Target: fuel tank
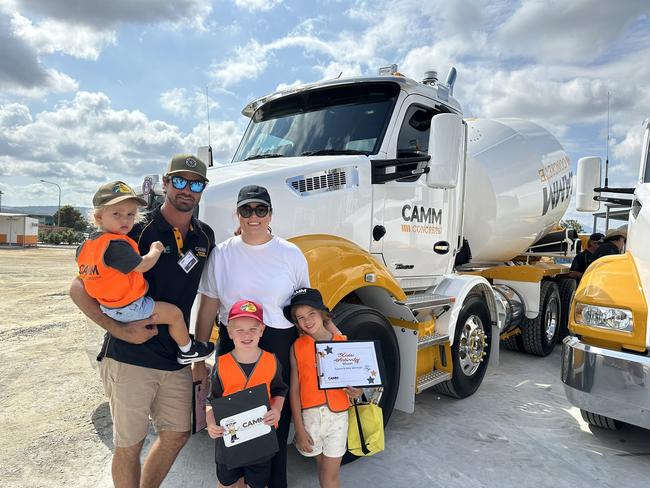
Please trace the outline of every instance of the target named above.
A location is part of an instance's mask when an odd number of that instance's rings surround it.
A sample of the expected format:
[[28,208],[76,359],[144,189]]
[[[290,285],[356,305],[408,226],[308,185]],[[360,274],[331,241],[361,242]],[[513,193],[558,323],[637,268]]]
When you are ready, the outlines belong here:
[[473,263],[501,262],[509,260],[518,255],[556,226],[568,207],[573,189],[573,177],[569,158],[557,139],[546,130],[538,125],[521,119],[467,119],[468,131],[467,185],[465,197],[464,235],[469,243]]

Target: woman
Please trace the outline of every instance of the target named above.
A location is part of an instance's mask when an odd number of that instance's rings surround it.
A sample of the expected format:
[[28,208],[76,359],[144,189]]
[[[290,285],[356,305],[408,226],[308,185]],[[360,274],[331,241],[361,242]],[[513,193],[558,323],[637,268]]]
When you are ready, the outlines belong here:
[[[196,329],[196,339],[206,341],[209,337],[214,319],[218,312],[223,322],[234,302],[244,299],[251,300],[262,305],[266,328],[259,344],[264,349],[275,354],[281,363],[284,382],[288,385],[290,376],[289,350],[298,335],[296,327],[284,317],[283,310],[295,289],[309,287],[308,267],[304,255],[295,245],[270,233],[269,225],[272,218],[271,200],[267,190],[261,186],[251,185],[240,189],[237,202],[237,212],[241,233],[217,245],[210,256],[199,286],[200,298]],[[280,450],[273,460],[269,488],[287,487],[286,468],[286,447],[291,417],[290,402],[286,401],[283,409],[277,433]],[[229,353],[233,348],[233,344],[226,331],[224,323],[220,323],[217,355]]]

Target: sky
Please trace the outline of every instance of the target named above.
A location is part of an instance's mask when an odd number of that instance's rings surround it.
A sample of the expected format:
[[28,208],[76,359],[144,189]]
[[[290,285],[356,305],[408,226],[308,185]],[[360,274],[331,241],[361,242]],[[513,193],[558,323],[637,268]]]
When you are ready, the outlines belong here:
[[[284,87],[342,76],[376,75],[378,67],[396,63],[403,74],[419,81],[426,70],[437,69],[442,80],[452,65],[459,71],[454,93],[468,117],[521,117],[541,124],[557,137],[575,165],[581,156],[609,156],[610,185],[634,186],[638,172],[643,121],[650,113],[650,2],[646,0],[453,0],[292,0],[0,0],[0,185],[3,206],[57,205],[58,188],[40,182],[41,178],[61,185],[62,204],[88,207],[99,184],[117,178],[138,186],[146,174],[161,173],[173,153],[192,152],[208,142],[207,105],[210,109],[211,142],[216,162],[229,162],[248,121],[240,112],[250,100]],[[566,217],[579,217],[572,208]],[[608,92],[610,103],[608,140]]]

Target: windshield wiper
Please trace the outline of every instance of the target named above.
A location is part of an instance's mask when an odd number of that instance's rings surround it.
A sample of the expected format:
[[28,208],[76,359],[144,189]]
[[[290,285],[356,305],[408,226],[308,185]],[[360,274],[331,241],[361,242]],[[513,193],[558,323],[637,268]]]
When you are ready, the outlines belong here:
[[301,153],[301,156],[328,155],[369,155],[366,151],[355,150],[349,149],[323,149],[317,150],[308,151]]
[[258,154],[252,155],[244,159],[244,161],[246,161],[256,159],[273,158],[284,157],[286,156],[282,154],[272,153],[268,153],[264,154]]

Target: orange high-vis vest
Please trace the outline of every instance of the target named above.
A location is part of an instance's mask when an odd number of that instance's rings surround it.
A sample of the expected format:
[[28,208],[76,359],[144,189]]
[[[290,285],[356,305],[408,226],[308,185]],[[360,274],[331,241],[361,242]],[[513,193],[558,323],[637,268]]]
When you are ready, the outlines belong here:
[[[347,410],[350,405],[348,396],[343,389],[336,389],[320,390],[318,387],[318,381],[316,363],[316,352],[314,339],[307,335],[303,335],[294,342],[294,351],[297,365],[299,381],[301,406],[303,410],[323,405],[327,405],[332,412],[342,412]],[[345,341],[346,337],[339,335],[334,335],[332,341]]]
[[103,258],[110,241],[124,240],[139,254],[137,243],[125,235],[104,233],[95,238],[87,240],[83,243],[76,258],[79,269],[78,275],[84,283],[84,287],[87,293],[103,305],[110,308],[121,308],[137,300],[146,294],[148,285],[142,273],[133,271],[127,274],[106,265]]
[[242,390],[262,384],[266,384],[267,393],[270,401],[271,397],[270,385],[276,374],[277,367],[276,358],[272,353],[263,350],[251,374],[248,379],[231,352],[218,357],[217,363],[218,373],[223,389],[223,396],[227,396]]

